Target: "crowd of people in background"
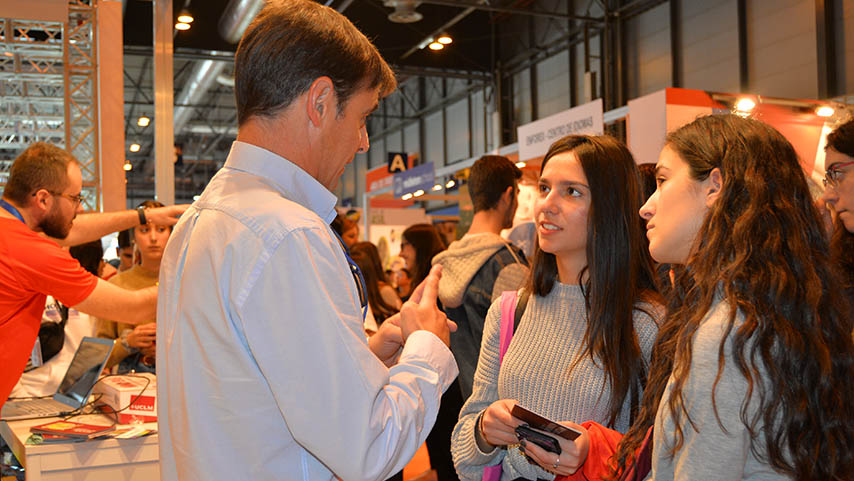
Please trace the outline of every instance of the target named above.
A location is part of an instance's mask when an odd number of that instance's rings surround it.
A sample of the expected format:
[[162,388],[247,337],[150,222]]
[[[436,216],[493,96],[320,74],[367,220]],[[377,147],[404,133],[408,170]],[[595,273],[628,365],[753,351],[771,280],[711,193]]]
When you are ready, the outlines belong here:
[[[726,113],[700,117],[668,134],[657,164],[638,166],[626,144],[608,135],[569,135],[554,142],[540,164],[530,229],[518,230],[524,249],[509,240],[522,173],[508,158],[489,154],[474,162],[467,182],[474,213],[468,230],[449,243],[429,222],[410,225],[401,233],[397,268],[361,233],[358,221],[336,212],[333,191],[344,166],[369,146],[364,119],[396,86],[395,76],[368,40],[338,13],[309,0],[267,4],[241,40],[235,62],[239,134],[225,165],[193,206],[167,206],[148,200],[136,209],[106,214],[83,214],[81,169],[72,155],[50,144],[34,143],[15,160],[0,205],[0,407],[9,396],[47,394],[58,368],[28,365],[37,337],[47,359],[67,363],[70,345],[89,333],[116,341],[107,367],[118,372],[158,372],[161,479],[402,479],[402,468],[424,441],[438,480],[550,480],[851,479],[854,467],[854,119],[827,135],[822,196],[815,200],[793,144],[767,123]],[[573,440],[556,435],[551,449],[520,434],[519,404],[578,432]],[[120,230],[117,273],[104,262],[100,237]],[[297,139],[269,136],[273,132],[294,132]],[[302,35],[276,35],[283,25]],[[270,74],[282,88],[269,89]]]

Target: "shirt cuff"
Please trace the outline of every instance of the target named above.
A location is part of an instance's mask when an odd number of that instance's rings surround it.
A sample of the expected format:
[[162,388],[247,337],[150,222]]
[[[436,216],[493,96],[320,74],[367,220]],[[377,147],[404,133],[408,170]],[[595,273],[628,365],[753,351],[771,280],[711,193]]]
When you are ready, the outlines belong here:
[[405,359],[417,359],[427,363],[435,368],[440,378],[443,394],[458,375],[458,368],[454,356],[448,347],[432,332],[425,330],[419,330],[412,333],[407,339],[400,357],[400,363]]

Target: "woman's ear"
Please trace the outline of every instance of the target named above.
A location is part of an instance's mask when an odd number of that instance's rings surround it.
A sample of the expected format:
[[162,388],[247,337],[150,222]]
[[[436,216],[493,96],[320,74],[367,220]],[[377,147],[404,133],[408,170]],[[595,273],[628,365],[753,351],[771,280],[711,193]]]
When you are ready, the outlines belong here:
[[706,200],[705,205],[710,208],[717,200],[721,194],[723,181],[721,172],[720,172],[719,168],[714,168],[710,173],[707,182]]

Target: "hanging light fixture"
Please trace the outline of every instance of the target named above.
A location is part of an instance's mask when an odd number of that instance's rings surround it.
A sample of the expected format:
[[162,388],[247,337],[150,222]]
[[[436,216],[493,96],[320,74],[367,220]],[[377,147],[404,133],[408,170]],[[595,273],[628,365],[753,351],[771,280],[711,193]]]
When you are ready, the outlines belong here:
[[140,144],[136,143],[132,143],[129,148],[130,152],[138,152],[140,149]]
[[834,115],[835,111],[834,107],[826,106],[827,105],[819,107],[816,111],[816,115],[820,116],[821,117],[830,117]]
[[444,34],[439,35],[437,39],[436,40],[437,42],[444,45],[448,45],[452,43],[453,41],[452,36],[451,38],[449,34],[446,33],[442,33]]
[[191,28],[190,24],[182,22],[179,22],[175,24],[175,29],[182,31],[185,31],[190,29]]
[[431,42],[428,46],[431,50],[438,51],[443,49],[444,45],[438,42],[434,41],[435,42]]
[[146,116],[143,115],[138,118],[137,125],[141,127],[147,127],[150,123],[150,118]]
[[193,22],[194,18],[190,12],[185,8],[180,13],[177,18],[178,22],[183,23],[189,24]]
[[753,110],[756,106],[756,102],[752,99],[747,97],[743,97],[737,101],[735,107],[736,111],[741,112],[749,112]]
[[133,167],[129,160],[126,159],[125,164],[124,162],[123,169],[126,171],[131,171]]

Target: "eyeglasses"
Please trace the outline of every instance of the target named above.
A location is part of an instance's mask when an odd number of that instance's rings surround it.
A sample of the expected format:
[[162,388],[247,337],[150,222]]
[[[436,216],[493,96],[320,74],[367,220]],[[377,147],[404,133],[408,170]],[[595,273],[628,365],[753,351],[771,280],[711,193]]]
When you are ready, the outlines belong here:
[[[72,201],[76,205],[82,203],[83,197],[82,193],[80,194],[74,195],[57,192],[52,191],[45,189],[49,193],[54,196],[59,196],[67,198]],[[31,194],[34,198],[38,191],[37,191]]]
[[854,161],[848,161],[850,162],[839,163],[835,164],[830,168],[826,170],[825,176],[822,182],[825,188],[829,187],[836,188],[842,180],[846,171],[841,170],[841,168],[851,165],[854,165]]

